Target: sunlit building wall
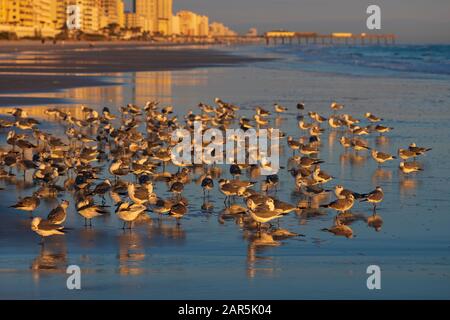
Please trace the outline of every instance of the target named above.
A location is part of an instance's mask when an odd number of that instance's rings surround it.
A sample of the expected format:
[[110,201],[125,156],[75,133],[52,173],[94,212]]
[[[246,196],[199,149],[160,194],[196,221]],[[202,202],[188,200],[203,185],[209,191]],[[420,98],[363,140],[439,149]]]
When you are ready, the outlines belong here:
[[0,3],[1,7],[0,12],[1,12],[0,19],[1,24],[16,26],[27,27],[34,27],[34,15],[33,10],[34,0],[2,0]]
[[152,27],[152,23],[144,16],[134,13],[125,13],[125,27],[128,29],[140,29],[141,32],[151,32],[153,31]]
[[198,16],[197,20],[198,24],[198,36],[207,37],[209,34],[209,18],[206,16]]
[[101,21],[100,27],[102,28],[112,24],[117,24],[121,27],[125,26],[124,25],[124,3],[120,0],[100,0],[100,15],[104,17]]
[[237,33],[230,29],[222,23],[216,22],[212,22],[209,27],[209,31],[210,35],[214,37],[227,36],[235,36],[236,34]]
[[134,5],[135,3],[135,13],[138,15],[143,16],[149,21],[152,23],[152,30],[157,30],[157,0],[135,0]]
[[67,0],[53,0],[55,1],[51,1],[52,9],[51,7],[53,18],[53,23],[55,30],[57,33],[63,28],[66,23],[67,17],[66,10],[67,12]]
[[179,16],[180,33],[181,35],[188,36],[197,36],[198,34],[198,24],[197,19],[198,15],[193,12],[185,10],[182,10],[177,13],[178,18]]
[[152,30],[156,33],[163,35],[170,35],[172,32],[172,22],[173,0],[135,0],[134,3],[135,13],[143,16],[147,19],[152,22]]
[[173,15],[171,21],[172,27],[172,35],[179,35],[180,33],[180,17],[176,15]]
[[157,30],[161,35],[168,35],[172,34],[172,25],[171,27],[172,11],[173,4],[172,0],[158,0],[157,3],[157,23],[158,21]]

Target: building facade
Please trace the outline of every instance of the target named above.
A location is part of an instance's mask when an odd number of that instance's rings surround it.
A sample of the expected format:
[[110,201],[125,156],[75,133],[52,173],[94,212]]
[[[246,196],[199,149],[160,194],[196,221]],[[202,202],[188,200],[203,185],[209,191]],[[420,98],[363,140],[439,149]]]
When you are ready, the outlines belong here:
[[134,0],[133,6],[136,14],[143,16],[149,21],[151,21],[152,27],[153,32],[157,33],[161,35],[172,35],[172,20],[173,0]]

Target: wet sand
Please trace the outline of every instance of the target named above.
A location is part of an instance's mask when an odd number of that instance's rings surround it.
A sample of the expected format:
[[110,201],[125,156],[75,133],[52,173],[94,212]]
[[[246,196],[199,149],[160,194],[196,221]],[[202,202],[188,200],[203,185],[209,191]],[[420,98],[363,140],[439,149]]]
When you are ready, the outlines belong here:
[[[34,41],[2,41],[0,45],[0,94],[0,107],[15,104],[33,104],[37,102],[28,97],[17,98],[8,94],[24,93],[51,92],[71,88],[109,85],[112,83],[98,74],[145,71],[168,71],[198,68],[236,65],[267,60],[263,58],[255,58],[239,55],[235,55],[211,48],[211,46],[161,45],[138,42],[69,42],[53,44],[48,42],[44,44]],[[59,101],[51,101],[55,104]]]

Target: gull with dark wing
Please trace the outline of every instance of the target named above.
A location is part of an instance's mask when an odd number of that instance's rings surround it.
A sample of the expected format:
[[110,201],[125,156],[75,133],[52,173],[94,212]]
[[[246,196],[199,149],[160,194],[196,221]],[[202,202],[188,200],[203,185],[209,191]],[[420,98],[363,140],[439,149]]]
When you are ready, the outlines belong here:
[[415,162],[407,162],[405,161],[400,163],[399,167],[403,173],[408,174],[416,172],[423,171],[423,170],[419,164]]
[[368,111],[365,115],[365,116],[369,121],[374,123],[377,122],[383,121],[383,119],[376,116],[369,112]]
[[65,222],[67,215],[66,211],[69,205],[69,201],[63,200],[60,205],[59,205],[55,208],[51,210],[47,217],[48,221],[53,224],[60,225]]
[[33,196],[25,197],[21,199],[15,204],[10,207],[19,210],[26,211],[30,212],[30,214],[31,218],[33,213],[40,204],[40,200],[38,196],[39,195],[33,194]]
[[92,219],[101,216],[105,214],[109,214],[109,211],[106,210],[106,206],[95,205],[92,200],[92,199],[88,197],[84,200],[79,202],[76,204],[77,212],[84,218],[85,222],[84,227],[88,226],[88,221],[90,226],[92,227]]
[[335,192],[335,194],[338,199],[345,199],[349,194],[353,195],[355,199],[361,199],[367,196],[367,195],[354,192],[348,189],[346,189],[341,185],[336,185],[335,188],[334,194]]
[[328,204],[324,205],[320,205],[321,208],[330,208],[342,213],[344,213],[351,209],[353,207],[355,198],[353,194],[349,194],[343,199],[338,199]]
[[43,220],[43,219],[39,217],[35,217],[31,222],[31,230],[35,232],[40,236],[41,236],[41,240],[40,244],[44,244],[44,238],[47,237],[57,235],[64,235],[66,231],[65,230],[63,226],[49,222],[48,220]]
[[367,196],[360,201],[363,202],[368,202],[373,204],[373,208],[375,212],[376,209],[376,206],[383,201],[384,195],[384,193],[381,187],[379,186],[377,186],[375,190],[367,194]]
[[381,152],[374,149],[372,149],[371,154],[373,159],[379,164],[381,164],[387,161],[393,160],[397,158],[396,157],[387,153]]
[[409,150],[416,153],[416,154],[421,155],[425,154],[427,152],[432,150],[432,148],[418,147],[415,143],[411,143],[409,146]]

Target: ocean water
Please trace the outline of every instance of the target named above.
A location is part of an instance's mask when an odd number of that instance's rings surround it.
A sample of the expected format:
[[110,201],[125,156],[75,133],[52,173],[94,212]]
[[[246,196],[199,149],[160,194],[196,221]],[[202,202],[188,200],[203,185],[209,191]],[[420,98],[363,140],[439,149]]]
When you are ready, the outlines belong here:
[[[107,105],[115,113],[124,102],[141,104],[156,99],[163,104],[172,104],[179,116],[195,108],[200,101],[210,103],[216,96],[241,106],[240,114],[251,116],[258,104],[270,109],[276,101],[290,110],[279,118],[272,116],[270,125],[296,137],[303,135],[297,126],[296,103],[303,101],[307,110],[314,110],[327,117],[332,114],[329,106],[332,101],[345,103],[345,112],[361,119],[367,111],[384,118],[383,124],[395,127],[386,137],[368,136],[371,147],[390,153],[413,142],[434,149],[419,160],[425,171],[410,176],[402,175],[396,160],[379,167],[366,152],[345,151],[339,144],[340,132],[331,130],[325,125],[320,156],[325,162],[321,168],[336,178],[326,186],[331,188],[339,184],[358,192],[368,192],[381,184],[386,196],[377,212],[383,219],[382,229],[377,232],[363,220],[372,214],[371,205],[358,202],[351,211],[359,218],[351,226],[356,236],[352,239],[335,236],[320,229],[332,226],[335,213],[326,209],[318,217],[292,213],[281,220],[281,227],[305,236],[281,240],[269,246],[261,243],[235,220],[222,219],[223,195],[214,189],[209,200],[214,208],[210,213],[200,210],[203,200],[201,188],[193,183],[187,186],[183,195],[190,201],[189,212],[178,227],[170,218],[159,220],[151,214],[140,222],[133,232],[122,232],[120,223],[114,214],[93,221],[93,229],[84,228],[82,219],[75,211],[71,194],[61,197],[71,201],[66,226],[72,229],[66,236],[47,239],[44,249],[38,246],[39,239],[30,229],[28,216],[8,208],[19,197],[31,194],[36,188],[31,182],[31,172],[24,178],[19,173],[16,179],[2,181],[0,195],[1,220],[0,231],[0,298],[67,299],[329,299],[450,299],[450,201],[448,189],[450,178],[450,131],[448,127],[450,112],[449,50],[443,46],[328,47],[306,48],[286,46],[223,48],[232,52],[280,58],[274,61],[233,67],[166,72],[144,72],[103,75],[116,84],[107,87],[77,88],[55,93],[32,94],[33,97],[63,99],[56,106],[76,113],[81,104],[99,109]],[[282,169],[277,198],[295,205],[301,198],[295,191],[293,178]],[[64,126],[43,114],[47,104],[24,106],[32,116],[42,121],[45,129],[62,134]],[[82,269],[81,290],[67,290],[65,268],[73,263]],[[368,265],[378,265],[381,269],[381,290],[367,290]],[[55,200],[42,202],[36,214],[44,218],[55,204]],[[286,166],[292,154],[284,143],[281,164]],[[168,197],[166,184],[159,183],[155,186],[158,196]],[[230,176],[226,165],[223,169],[225,178]],[[331,196],[319,200],[324,203],[333,200]],[[1,138],[4,142],[6,132],[2,131]],[[1,108],[3,115],[9,108]]]
[[319,45],[299,46],[294,46],[290,45],[267,47],[265,50],[272,53],[290,57],[289,61],[291,66],[294,66],[303,70],[325,72],[333,72],[342,74],[359,75],[407,77],[438,78],[440,75],[443,80],[450,75],[450,45],[404,45],[382,45],[346,46],[323,46]]

